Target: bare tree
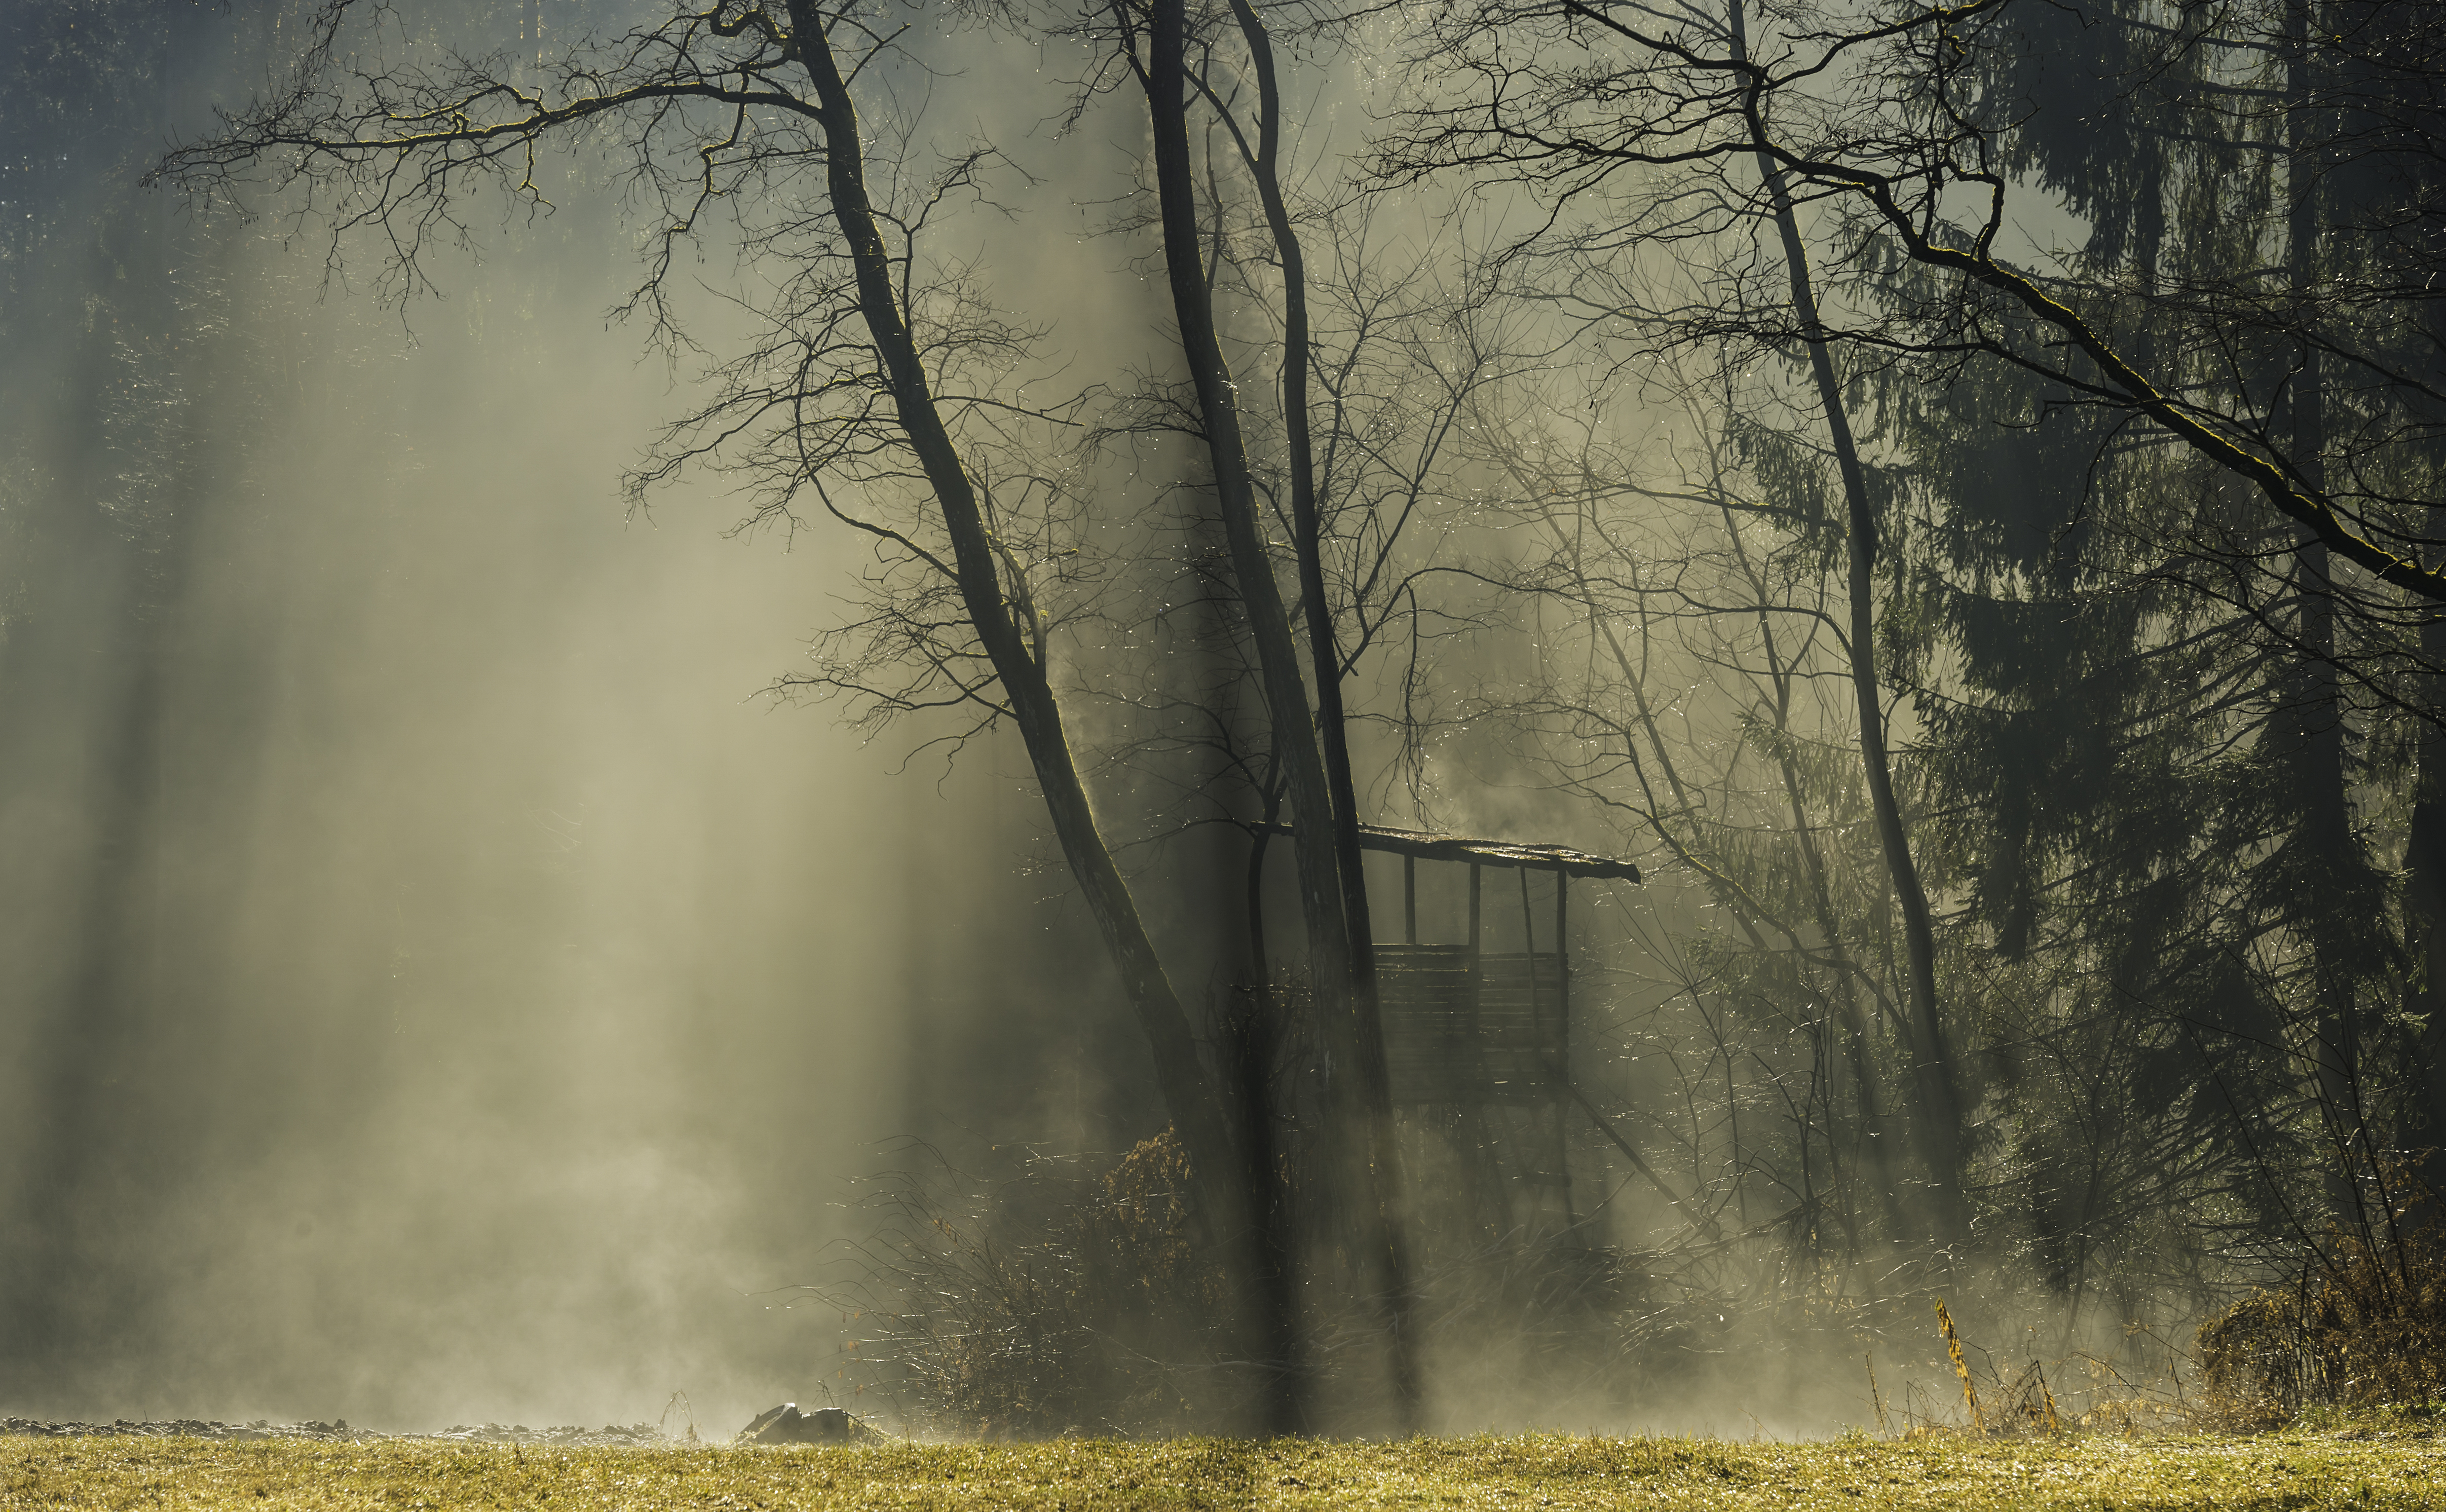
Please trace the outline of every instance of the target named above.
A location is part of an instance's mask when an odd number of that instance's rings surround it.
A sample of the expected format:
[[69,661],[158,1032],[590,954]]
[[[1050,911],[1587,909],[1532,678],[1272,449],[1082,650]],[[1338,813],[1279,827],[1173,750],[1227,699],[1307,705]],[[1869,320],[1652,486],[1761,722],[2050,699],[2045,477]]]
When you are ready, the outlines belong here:
[[[977,196],[990,149],[969,152],[931,177],[905,177],[894,160],[878,194],[855,89],[891,65],[899,33],[849,8],[795,0],[781,9],[727,0],[574,47],[532,71],[495,56],[419,53],[385,31],[381,8],[329,0],[310,16],[306,46],[285,88],[224,121],[219,135],[172,152],[152,178],[205,200],[241,198],[257,184],[292,197],[287,213],[331,226],[334,259],[352,231],[375,235],[383,290],[400,296],[423,289],[430,251],[461,236],[470,194],[484,187],[535,208],[536,155],[553,145],[608,153],[650,227],[646,274],[630,306],[679,339],[670,278],[679,250],[716,216],[738,214],[744,252],[783,293],[765,317],[773,336],[726,369],[720,400],[681,429],[644,484],[700,461],[741,468],[769,512],[788,512],[805,495],[875,541],[913,591],[892,590],[881,627],[919,676],[884,693],[886,707],[955,706],[1018,727],[1057,836],[1146,1036],[1166,1105],[1218,1212],[1234,1210],[1234,1157],[1189,1019],[1097,819],[1052,683],[1051,612],[1039,601],[1044,559],[1028,560],[1007,521],[1032,500],[1061,499],[1060,481],[1030,461],[1004,466],[996,447],[1020,423],[1063,418],[992,387],[1026,352],[1029,335],[957,287],[931,283],[922,239],[931,215],[954,196]],[[919,520],[876,520],[832,497],[826,481],[855,483],[856,504],[902,483],[931,503]],[[835,674],[860,692],[882,690],[861,671]]]

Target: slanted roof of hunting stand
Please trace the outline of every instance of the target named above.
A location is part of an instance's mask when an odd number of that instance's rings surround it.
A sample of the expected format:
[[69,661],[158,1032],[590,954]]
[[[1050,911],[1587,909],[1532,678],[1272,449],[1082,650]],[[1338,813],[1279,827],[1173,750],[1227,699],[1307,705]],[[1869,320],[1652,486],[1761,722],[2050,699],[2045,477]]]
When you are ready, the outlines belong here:
[[[1549,869],[1569,877],[1625,879],[1636,883],[1642,879],[1636,864],[1558,845],[1523,843],[1362,823],[1360,833],[1362,848],[1419,859],[1458,862],[1501,868]],[[1285,836],[1294,833],[1294,826],[1285,822],[1260,826]]]

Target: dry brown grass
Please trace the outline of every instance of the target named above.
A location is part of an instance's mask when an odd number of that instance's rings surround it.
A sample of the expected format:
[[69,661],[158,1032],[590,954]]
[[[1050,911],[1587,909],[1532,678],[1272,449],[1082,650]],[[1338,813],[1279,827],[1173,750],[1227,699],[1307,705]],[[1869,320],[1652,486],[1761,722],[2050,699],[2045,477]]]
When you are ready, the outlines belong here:
[[1531,1435],[1376,1444],[1180,1439],[1127,1443],[1071,1439],[1004,1445],[534,1449],[392,1441],[354,1445],[148,1439],[0,1440],[0,1512],[61,1512],[69,1507],[216,1512],[230,1508],[297,1507],[322,1512],[462,1507],[674,1509],[1162,1508],[1617,1507],[1816,1512],[1877,1509],[2248,1509],[2446,1507],[2446,1448],[2431,1438],[2353,1439],[2295,1433],[2245,1440],[2072,1438],[2000,1443],[1929,1434],[1903,1444],[1857,1438],[1808,1444]]

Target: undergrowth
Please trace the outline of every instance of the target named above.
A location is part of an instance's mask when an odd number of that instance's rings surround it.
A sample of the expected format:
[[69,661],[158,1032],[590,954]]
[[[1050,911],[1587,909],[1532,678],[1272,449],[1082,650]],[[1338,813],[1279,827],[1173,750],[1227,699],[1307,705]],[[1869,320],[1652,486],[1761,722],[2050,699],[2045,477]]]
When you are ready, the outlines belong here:
[[[1744,1381],[1830,1381],[1847,1420],[1893,1437],[1969,1431],[1998,1439],[2069,1431],[2159,1432],[2199,1426],[2195,1401],[2183,1394],[2175,1351],[2155,1336],[2125,1338],[2119,1358],[2089,1351],[1997,1350],[1931,1305],[1933,1268],[1911,1257],[1891,1257],[1873,1289],[1832,1270],[1795,1276],[1776,1234],[1738,1235],[1684,1250],[1632,1250],[1498,1232],[1469,1245],[1426,1248],[1417,1314],[1439,1382],[1465,1378],[1519,1421],[1632,1425],[1689,1421],[1658,1409],[1704,1393],[1730,1402]],[[913,1431],[983,1439],[1242,1431],[1263,1379],[1247,1345],[1227,1251],[1196,1232],[1180,1147],[1166,1134],[1104,1162],[1022,1153],[1015,1169],[991,1181],[948,1168],[891,1183],[877,1200],[889,1216],[857,1290],[871,1346],[858,1354],[863,1401]],[[1370,1431],[1377,1320],[1349,1280],[1346,1257],[1319,1242],[1302,1327],[1319,1432]],[[1502,1421],[1445,1388],[1442,1422],[1472,1427]],[[1972,1307],[1990,1319],[2005,1311],[1991,1290]]]
[[2259,1429],[2299,1421],[2328,1422],[2380,1411],[2405,1422],[2429,1422],[2446,1410],[2446,1225],[2436,1221],[2390,1234],[2387,1241],[2339,1232],[2308,1257],[2288,1284],[2256,1290],[2204,1324],[2198,1333],[2198,1356],[2209,1409],[2222,1425]]
[[1168,1134],[1143,1142],[1117,1161],[1058,1160],[1022,1151],[1017,1168],[991,1181],[945,1167],[929,1179],[909,1176],[886,1185],[875,1200],[886,1220],[871,1247],[858,1300],[873,1311],[875,1346],[862,1356],[870,1397],[892,1403],[909,1427],[984,1437],[1042,1437],[1068,1432],[1177,1433],[1229,1420],[1253,1385],[1236,1355],[1228,1270],[1193,1229],[1181,1148]]

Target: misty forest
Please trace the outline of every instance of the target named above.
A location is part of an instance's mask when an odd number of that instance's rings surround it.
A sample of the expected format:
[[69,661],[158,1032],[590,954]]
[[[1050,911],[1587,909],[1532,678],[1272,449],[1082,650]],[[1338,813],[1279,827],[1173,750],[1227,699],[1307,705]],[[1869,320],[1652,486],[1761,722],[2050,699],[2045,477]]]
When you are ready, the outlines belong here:
[[917,1434],[1401,1434],[1533,1427],[1799,1435],[1965,1424],[2273,1423],[2446,1393],[2446,8],[2424,0],[8,0],[0,107],[0,1410],[35,1415],[346,1416],[395,1427],[689,1414],[724,1433],[783,1397]]

